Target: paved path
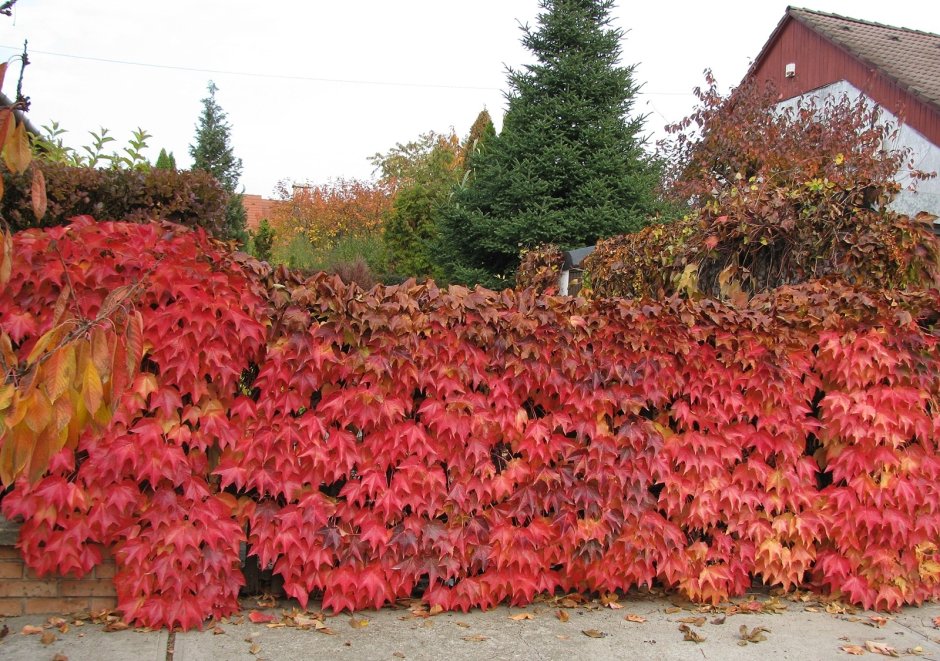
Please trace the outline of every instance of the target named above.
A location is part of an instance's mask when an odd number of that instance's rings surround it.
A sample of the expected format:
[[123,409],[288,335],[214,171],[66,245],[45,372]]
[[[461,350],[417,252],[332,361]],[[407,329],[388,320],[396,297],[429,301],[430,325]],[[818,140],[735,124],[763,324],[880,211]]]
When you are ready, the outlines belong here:
[[[630,597],[614,603],[621,608],[608,608],[599,603],[543,602],[524,608],[502,607],[486,612],[432,614],[407,606],[333,617],[301,613],[286,602],[283,607],[258,609],[249,600],[240,616],[196,632],[176,633],[127,630],[106,632],[104,624],[88,622],[78,627],[72,619],[64,634],[41,616],[7,618],[0,623],[10,631],[0,642],[0,659],[52,660],[59,653],[70,661],[129,659],[136,661],[185,661],[318,659],[383,660],[501,660],[708,659],[853,659],[843,646],[874,660],[882,657],[873,649],[890,648],[902,657],[940,660],[940,631],[932,622],[940,613],[940,605],[932,604],[890,615],[853,610],[809,601],[770,600],[761,594],[751,602],[740,601],[728,614],[712,609],[704,611],[691,604],[677,605],[666,598]],[[40,633],[23,634],[23,626],[41,627]],[[254,611],[256,620],[273,616],[272,622],[251,622],[248,616]],[[742,625],[756,642],[745,642],[741,637]],[[685,637],[705,639],[700,642],[687,641]]]

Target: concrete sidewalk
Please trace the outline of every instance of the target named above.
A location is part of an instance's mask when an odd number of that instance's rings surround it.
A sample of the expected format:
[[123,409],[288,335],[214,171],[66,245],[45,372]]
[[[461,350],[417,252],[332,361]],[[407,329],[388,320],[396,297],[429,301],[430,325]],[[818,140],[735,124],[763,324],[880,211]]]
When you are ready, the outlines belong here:
[[[851,659],[850,651],[872,658],[882,658],[877,649],[904,657],[940,660],[940,630],[934,627],[933,619],[940,616],[940,605],[932,604],[891,615],[846,609],[840,605],[788,599],[778,601],[758,594],[751,600],[738,600],[731,608],[705,609],[660,598],[632,596],[619,600],[613,609],[596,601],[578,604],[560,599],[546,600],[523,609],[502,607],[486,612],[431,614],[414,605],[333,617],[301,613],[291,601],[281,607],[260,609],[249,599],[242,615],[195,632],[179,633],[128,630],[105,632],[104,625],[87,622],[79,627],[70,619],[64,633],[42,616],[8,618],[0,622],[10,632],[0,640],[0,659],[48,660],[95,661],[114,659],[196,661],[283,659],[427,660],[574,659]],[[271,622],[253,623],[249,617],[253,611],[255,619],[273,618]],[[39,627],[39,633],[23,633],[24,626]]]

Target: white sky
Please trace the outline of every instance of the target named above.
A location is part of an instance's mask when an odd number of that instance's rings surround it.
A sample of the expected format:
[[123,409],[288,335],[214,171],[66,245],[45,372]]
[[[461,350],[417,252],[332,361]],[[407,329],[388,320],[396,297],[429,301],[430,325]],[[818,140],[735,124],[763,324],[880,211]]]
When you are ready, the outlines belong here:
[[[185,168],[207,82],[212,78],[219,87],[217,99],[230,118],[234,151],[244,162],[242,182],[246,192],[270,196],[278,179],[319,182],[338,177],[371,177],[368,157],[429,130],[467,132],[478,112],[486,106],[499,127],[504,110],[505,68],[531,62],[530,53],[520,45],[519,22],[535,24],[538,0],[159,0],[19,0],[12,19],[0,16],[0,57],[14,56],[28,38],[31,61],[23,87],[32,100],[31,120],[38,126],[55,120],[68,130],[67,142],[77,147],[91,142],[87,132],[106,126],[122,147],[138,125],[151,133],[151,160],[165,146]],[[647,130],[658,137],[664,124],[686,116],[695,102],[690,90],[703,83],[702,71],[709,66],[725,89],[738,83],[786,10],[786,0],[719,0],[638,2],[620,1],[615,24],[629,31],[623,43],[623,62],[638,64],[636,78],[645,85],[636,110],[648,113]],[[940,34],[940,4],[934,0],[815,0],[806,7]],[[3,89],[12,97],[16,78],[11,71]]]

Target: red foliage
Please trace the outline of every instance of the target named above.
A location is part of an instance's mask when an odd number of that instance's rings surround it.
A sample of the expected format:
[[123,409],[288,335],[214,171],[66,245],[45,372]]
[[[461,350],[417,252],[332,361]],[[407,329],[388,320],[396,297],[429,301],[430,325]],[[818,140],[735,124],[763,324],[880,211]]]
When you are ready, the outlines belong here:
[[[87,572],[107,549],[117,560],[120,605],[128,618],[147,625],[199,626],[204,618],[237,610],[239,542],[284,578],[285,591],[305,605],[313,590],[334,610],[379,607],[428,582],[424,600],[451,610],[530,602],[537,593],[559,589],[604,592],[660,581],[697,600],[716,602],[745,592],[754,577],[781,587],[816,587],[869,607],[890,609],[940,596],[940,431],[936,292],[894,298],[829,281],[781,288],[735,310],[713,300],[593,301],[413,284],[364,290],[321,274],[306,282],[227,255],[204,235],[158,225],[89,224],[83,220],[70,228],[17,234],[13,297],[0,301],[0,325],[25,327],[24,344],[42,331],[63,275],[48,243],[57,240],[83,303],[93,308],[110,289],[153,267],[141,304],[148,350],[143,372],[104,434],[84,435],[77,453],[57,455],[48,476],[33,485],[20,480],[1,502],[6,515],[25,519],[19,547],[30,566],[41,572]],[[21,324],[24,313],[32,316],[36,332]]]

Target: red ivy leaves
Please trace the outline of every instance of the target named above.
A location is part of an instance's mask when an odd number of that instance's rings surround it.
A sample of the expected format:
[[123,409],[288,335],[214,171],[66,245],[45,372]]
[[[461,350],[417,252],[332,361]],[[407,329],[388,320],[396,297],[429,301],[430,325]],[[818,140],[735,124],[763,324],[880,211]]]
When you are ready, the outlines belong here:
[[606,592],[658,581],[679,587],[693,599],[716,602],[745,591],[755,576],[770,584],[822,588],[869,607],[891,608],[940,595],[938,486],[937,339],[925,324],[938,308],[934,294],[894,300],[831,283],[813,283],[757,297],[742,311],[710,301],[579,301],[409,283],[365,292],[321,275],[307,281],[231,256],[202,235],[159,225],[92,224],[84,220],[68,229],[18,234],[13,296],[0,302],[0,326],[29,313],[41,333],[64,276],[47,243],[56,237],[82,305],[93,310],[109,289],[154,269],[142,300],[146,351],[143,369],[104,433],[84,436],[77,453],[55,457],[49,475],[33,486],[21,481],[2,501],[5,514],[25,519],[20,547],[29,565],[44,572],[86,572],[108,551],[118,563],[118,597],[127,617],[144,624],[192,626],[237,609],[240,542],[284,579],[285,591],[303,603],[317,590],[334,610],[378,607],[426,584],[425,600],[451,610],[530,602],[537,593],[558,589]]

